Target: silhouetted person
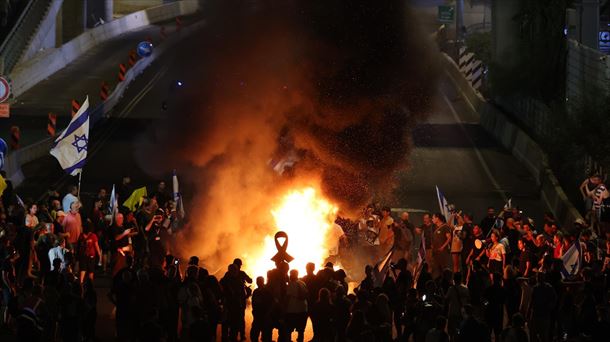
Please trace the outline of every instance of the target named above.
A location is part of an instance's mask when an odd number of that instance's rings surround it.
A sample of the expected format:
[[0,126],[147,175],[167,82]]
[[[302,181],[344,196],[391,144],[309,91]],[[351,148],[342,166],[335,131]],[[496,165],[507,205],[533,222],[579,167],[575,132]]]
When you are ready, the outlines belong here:
[[83,289],[84,291],[83,296],[85,307],[85,312],[83,320],[83,341],[94,341],[95,337],[95,329],[97,317],[97,295],[93,285],[93,281],[88,277],[83,284]]
[[490,335],[487,326],[482,322],[477,319],[474,315],[474,308],[469,304],[465,304],[462,309],[463,315],[463,319],[459,327],[456,341],[461,342],[472,342],[477,341],[486,342],[490,341]]
[[334,341],[333,320],[335,309],[332,303],[331,304],[330,291],[326,288],[322,288],[319,292],[318,301],[313,305],[312,311],[313,325],[317,342],[330,342]]
[[544,280],[544,273],[537,273],[537,283],[533,288],[530,309],[530,320],[529,324],[530,334],[532,341],[537,341],[546,342],[551,341],[551,323],[552,313],[556,305],[557,300],[557,296],[556,292],[552,286]]
[[356,310],[353,314],[349,323],[346,330],[346,335],[350,342],[363,342],[374,341],[374,335],[370,326],[366,320],[366,316],[362,311]]
[[210,322],[205,315],[203,310],[200,306],[195,306],[191,308],[194,320],[191,324],[189,328],[189,336],[191,341],[204,342],[211,342],[213,341],[212,337],[214,336]]
[[449,337],[445,330],[447,323],[447,319],[442,316],[438,316],[435,321],[435,325],[426,335],[425,342],[449,342]]
[[529,342],[528,336],[524,328],[525,326],[525,321],[523,317],[520,313],[517,313],[512,316],[511,321],[511,325],[502,332],[501,339],[502,342]]
[[244,298],[245,294],[243,286],[243,283],[239,277],[239,271],[235,264],[230,264],[228,270],[220,282],[223,293],[223,300],[224,306],[227,311],[227,320],[225,324],[223,324],[223,338],[227,338],[231,341],[236,341],[241,325],[241,321],[244,320],[244,310],[243,306],[245,301]]
[[257,287],[253,292],[252,297],[252,310],[253,320],[250,332],[250,340],[253,342],[258,342],[261,336],[263,342],[267,342],[271,341],[272,321],[273,297],[270,291],[265,285],[263,277],[257,277],[256,281]]
[[488,303],[485,309],[485,319],[487,324],[495,336],[495,340],[499,341],[503,326],[504,310],[504,306],[506,299],[506,292],[502,285],[502,276],[498,273],[494,273],[492,276],[492,283],[490,287],[485,290],[483,296]]
[[346,297],[346,289],[342,286],[338,286],[335,291],[335,299],[333,303],[335,308],[335,312],[333,321],[335,325],[336,331],[336,340],[339,342],[346,341],[346,330],[350,320],[350,309],[352,304],[350,300]]
[[308,304],[307,300],[308,294],[306,284],[298,278],[298,271],[293,269],[290,272],[289,280],[286,292],[286,300],[285,315],[286,329],[284,333],[287,340],[290,340],[290,336],[292,331],[296,330],[298,334],[297,338],[297,342],[303,342],[304,338],[304,333],[307,320]]
[[237,258],[232,262],[237,268],[238,272],[237,277],[241,283],[244,290],[244,296],[242,296],[243,300],[241,307],[244,312],[239,315],[242,319],[240,320],[239,325],[239,335],[241,340],[246,340],[245,327],[245,319],[243,319],[245,315],[246,301],[251,295],[252,291],[249,286],[253,281],[249,275],[241,269],[242,265],[242,259]]

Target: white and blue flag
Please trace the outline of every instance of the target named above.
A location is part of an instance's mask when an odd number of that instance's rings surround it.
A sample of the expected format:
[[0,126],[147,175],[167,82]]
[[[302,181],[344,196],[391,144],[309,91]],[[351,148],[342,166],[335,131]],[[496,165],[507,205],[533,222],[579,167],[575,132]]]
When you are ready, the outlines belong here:
[[562,257],[563,264],[562,266],[561,273],[563,278],[569,278],[577,274],[581,270],[582,266],[582,255],[581,244],[578,238],[572,245],[564,254]]
[[181,194],[179,190],[179,184],[177,176],[176,170],[173,170],[172,182],[173,188],[173,198],[176,205],[176,210],[182,219],[185,215],[184,205]]
[[65,172],[73,176],[80,173],[86,161],[89,137],[89,103],[87,97],[82,105],[67,127],[59,136],[55,141],[50,152],[58,161]]
[[436,185],[436,190],[437,196],[440,212],[440,213],[444,215],[446,220],[449,220],[451,214],[449,208],[449,204],[447,200],[444,195]]
[[112,225],[114,221],[115,216],[118,210],[118,201],[117,196],[115,190],[115,186],[113,183],[113,185],[110,198],[109,206],[109,210],[111,217],[110,225],[111,224]]

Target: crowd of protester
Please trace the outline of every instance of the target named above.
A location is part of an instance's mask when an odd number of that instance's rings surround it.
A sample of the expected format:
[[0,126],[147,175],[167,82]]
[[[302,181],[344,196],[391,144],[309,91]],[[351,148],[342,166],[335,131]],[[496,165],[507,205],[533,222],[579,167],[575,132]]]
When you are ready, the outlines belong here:
[[[504,207],[499,213],[491,206],[480,220],[452,208],[449,215],[423,213],[421,222],[411,222],[408,211],[396,215],[388,208],[370,204],[358,220],[338,218],[336,222],[344,231],[338,254],[324,265],[308,264],[305,275],[291,268],[288,260],[276,259],[276,265],[266,276],[253,279],[241,269],[249,260],[236,259],[222,271],[211,275],[194,256],[182,261],[171,254],[171,241],[184,222],[164,181],[135,208],[124,207],[113,212],[108,189],[102,189],[83,205],[77,187],[70,187],[63,195],[52,189],[38,202],[21,201],[8,183],[0,203],[1,328],[11,330],[19,341],[95,341],[98,296],[106,296],[114,306],[116,339],[120,341],[272,341],[304,341],[307,323],[311,322],[313,341],[508,341],[601,340],[610,327],[609,318],[610,231],[600,220],[579,220],[563,228],[549,212],[538,224],[517,208]],[[361,277],[353,273],[348,259],[363,252],[369,257]],[[111,277],[112,282],[108,293],[97,293],[95,275]],[[129,198],[134,190],[127,176],[117,189],[118,198]],[[566,253],[573,253],[576,245],[579,255],[576,262],[566,262]],[[252,321],[246,325],[246,308],[252,308]]]
[[[160,182],[154,192],[138,201],[137,209],[112,204],[109,191],[103,187],[97,194],[80,196],[77,186],[70,186],[64,195],[51,188],[39,201],[23,200],[14,192],[11,182],[7,181],[7,186],[2,193],[0,205],[0,258],[1,264],[0,331],[12,331],[19,341],[91,341],[95,339],[98,295],[94,286],[95,275],[100,274],[114,277],[116,283],[130,266],[142,271],[134,274],[133,280],[141,284],[146,270],[160,269],[165,263],[172,237],[182,225],[183,220],[165,182]],[[117,198],[128,199],[134,190],[129,177],[124,177],[116,192]],[[111,295],[117,306],[117,317],[124,313],[119,308],[123,301],[114,291]],[[130,341],[135,335],[128,335]]]

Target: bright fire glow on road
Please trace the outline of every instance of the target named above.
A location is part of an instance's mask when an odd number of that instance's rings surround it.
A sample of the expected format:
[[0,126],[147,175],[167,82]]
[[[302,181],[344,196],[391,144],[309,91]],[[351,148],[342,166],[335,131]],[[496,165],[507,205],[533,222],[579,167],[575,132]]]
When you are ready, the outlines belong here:
[[266,272],[275,267],[274,262],[270,260],[277,252],[273,235],[280,230],[288,233],[287,253],[295,258],[290,264],[290,269],[298,269],[300,276],[305,275],[305,265],[309,262],[314,262],[318,268],[329,255],[329,248],[336,244],[338,238],[333,233],[333,226],[337,211],[337,207],[324,198],[312,186],[303,189],[291,191],[285,195],[279,206],[271,211],[277,229],[266,236],[260,254],[248,269],[251,275],[266,277]]

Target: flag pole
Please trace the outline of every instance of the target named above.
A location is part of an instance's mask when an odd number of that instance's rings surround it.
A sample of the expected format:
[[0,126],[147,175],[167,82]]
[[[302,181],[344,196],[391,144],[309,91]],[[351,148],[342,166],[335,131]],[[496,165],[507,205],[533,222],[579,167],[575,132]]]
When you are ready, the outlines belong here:
[[79,172],[78,187],[78,191],[77,196],[80,200],[81,185],[82,173],[82,168],[81,171]]

